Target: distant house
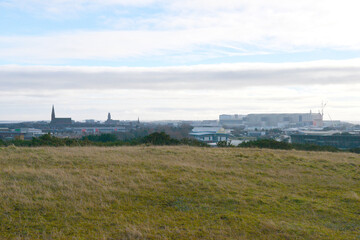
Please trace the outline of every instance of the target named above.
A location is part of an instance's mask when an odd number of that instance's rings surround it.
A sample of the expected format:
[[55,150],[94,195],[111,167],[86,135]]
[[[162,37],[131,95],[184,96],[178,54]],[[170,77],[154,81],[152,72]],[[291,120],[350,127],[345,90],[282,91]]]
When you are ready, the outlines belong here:
[[206,125],[202,126],[198,126],[193,128],[189,135],[200,141],[208,143],[216,143],[222,141],[228,141],[231,135],[229,130],[227,130],[219,126],[209,125]]

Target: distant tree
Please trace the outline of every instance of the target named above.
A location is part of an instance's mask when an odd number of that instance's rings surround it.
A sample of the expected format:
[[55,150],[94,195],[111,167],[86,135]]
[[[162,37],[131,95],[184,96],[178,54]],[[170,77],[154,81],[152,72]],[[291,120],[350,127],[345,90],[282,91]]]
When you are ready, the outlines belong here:
[[356,153],[360,154],[360,148],[353,148],[355,149],[350,149],[350,152],[355,153]]
[[143,143],[148,143],[154,145],[176,145],[180,143],[178,140],[172,138],[164,132],[155,132],[143,138]]
[[207,143],[199,141],[195,139],[191,138],[184,138],[180,140],[180,144],[185,145],[191,146],[204,147],[209,147],[209,145]]
[[86,139],[93,142],[101,142],[105,143],[110,142],[114,142],[118,141],[118,139],[116,135],[112,134],[103,134],[99,135],[90,135],[83,138],[84,139]]
[[308,151],[323,151],[336,152],[341,151],[335,147],[329,146],[322,146],[311,144],[292,144],[284,141],[280,142],[277,141],[272,139],[260,139],[254,141],[244,142],[238,145],[239,147],[258,148],[280,149],[288,150],[292,149]]
[[218,143],[217,141],[217,146],[220,147],[232,147],[231,143],[226,141],[219,141]]
[[253,148],[251,147],[259,148],[263,148],[280,149],[292,149],[292,148],[291,144],[284,142],[279,142],[275,140],[271,139],[258,139],[260,140],[245,142],[239,144],[239,147],[248,147]]

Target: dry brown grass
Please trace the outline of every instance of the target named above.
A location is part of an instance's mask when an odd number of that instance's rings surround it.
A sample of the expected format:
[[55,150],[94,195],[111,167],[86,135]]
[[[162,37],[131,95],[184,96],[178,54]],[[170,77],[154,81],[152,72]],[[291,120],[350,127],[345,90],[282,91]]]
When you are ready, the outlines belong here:
[[71,148],[67,147],[57,148],[46,147],[38,148],[0,148],[0,238],[5,239],[360,239],[360,155],[345,153],[332,153],[250,149],[220,148],[215,149],[188,147],[152,147],[138,146],[109,148],[91,147]]

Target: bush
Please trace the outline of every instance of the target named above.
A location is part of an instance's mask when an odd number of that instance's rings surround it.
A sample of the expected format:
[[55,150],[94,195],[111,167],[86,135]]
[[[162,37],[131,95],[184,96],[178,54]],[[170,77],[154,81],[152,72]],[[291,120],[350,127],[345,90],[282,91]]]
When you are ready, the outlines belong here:
[[207,143],[199,141],[195,139],[188,138],[184,138],[180,140],[180,144],[185,145],[191,146],[204,147],[209,147],[209,145]]
[[315,151],[323,151],[334,152],[338,152],[341,151],[337,148],[332,146],[321,146],[313,144],[292,144],[293,148],[297,150]]
[[360,154],[360,148],[353,148],[355,149],[350,149],[350,152],[355,153],[356,153]]
[[146,143],[154,145],[176,145],[180,144],[180,141],[173,139],[168,135],[164,132],[159,132],[161,133],[156,132],[144,137],[142,140],[143,143]]
[[94,135],[86,136],[81,139],[59,138],[53,136],[49,133],[37,138],[33,138],[32,140],[23,140],[1,141],[0,146],[9,146],[7,145],[22,146],[32,147],[41,146],[119,146],[128,145],[130,146],[143,144],[160,145],[181,145],[179,144],[194,146],[207,146],[207,144],[198,141],[193,139],[183,139],[179,140],[171,138],[170,136],[163,132],[156,132],[141,138],[133,138],[129,140],[122,141],[118,140],[116,135],[110,134]]
[[337,152],[342,151],[335,147],[329,146],[322,146],[311,144],[293,144],[285,142],[279,142],[275,140],[271,139],[262,139],[253,141],[245,142],[244,142],[239,145],[239,147],[256,148],[280,149],[287,150],[295,149],[295,150],[316,151],[320,151]]
[[279,142],[275,140],[271,139],[260,139],[260,140],[245,142],[242,143],[238,145],[239,147],[260,148],[280,149],[284,149],[288,150],[293,148],[294,147],[290,144],[286,142]]
[[103,143],[110,142],[114,142],[118,141],[118,139],[116,135],[112,134],[102,134],[100,135],[91,135],[84,137],[83,136],[83,140],[88,140],[92,142],[105,142]]
[[218,147],[232,147],[231,143],[229,143],[226,141],[219,141],[217,144]]

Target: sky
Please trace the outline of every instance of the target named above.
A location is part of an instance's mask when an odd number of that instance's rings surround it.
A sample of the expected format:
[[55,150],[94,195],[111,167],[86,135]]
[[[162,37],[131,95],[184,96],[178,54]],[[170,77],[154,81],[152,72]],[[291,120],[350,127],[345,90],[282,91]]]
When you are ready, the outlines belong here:
[[0,120],[49,120],[53,103],[58,117],[71,117],[76,120],[92,119],[105,120],[109,111],[114,119],[127,120],[186,120],[217,119],[219,114],[230,114],[304,112],[318,112],[323,102],[327,103],[324,118],[328,120],[360,121],[360,34],[358,30],[360,2],[355,0],[301,0],[221,0],[46,0],[0,0]]

